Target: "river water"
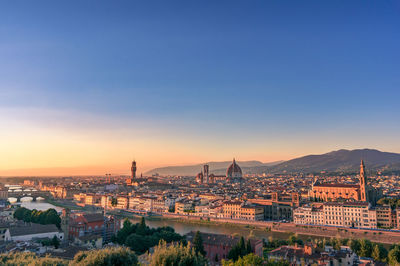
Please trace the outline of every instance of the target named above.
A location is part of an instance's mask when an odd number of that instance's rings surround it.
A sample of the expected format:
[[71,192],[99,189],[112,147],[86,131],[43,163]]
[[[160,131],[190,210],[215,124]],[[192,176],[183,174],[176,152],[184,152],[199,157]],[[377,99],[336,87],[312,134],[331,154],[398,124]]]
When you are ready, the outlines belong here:
[[[249,226],[250,227],[227,224],[216,224],[214,223],[206,224],[168,219],[147,219],[146,224],[152,228],[167,226],[173,227],[178,234],[184,235],[192,231],[199,231],[207,233],[230,235],[237,235],[245,237],[251,237],[259,239],[266,239],[271,236],[274,238],[283,239],[287,239],[291,233],[275,232],[268,231],[261,228]],[[57,212],[61,212],[63,208],[55,206],[49,203],[42,201],[33,201],[29,202],[22,202],[21,206],[31,210],[34,209],[44,211],[50,208],[54,208]],[[140,217],[129,218],[133,224],[140,222]],[[299,235],[298,237],[305,240],[310,236],[304,235]],[[313,236],[312,238],[321,238]]]
[[42,201],[32,201],[28,202],[23,202],[21,203],[21,207],[24,207],[31,210],[36,209],[36,210],[45,211],[51,208],[55,209],[57,212],[61,212],[63,209],[63,208],[55,206],[49,203]]
[[[242,236],[246,238],[250,236],[254,238],[261,239],[265,238],[267,239],[270,235],[274,238],[283,239],[287,239],[290,235],[290,233],[274,232],[269,231],[258,228],[241,226],[225,224],[205,224],[190,222],[165,219],[156,220],[150,219],[145,221],[147,225],[152,228],[156,227],[169,226],[174,228],[176,232],[182,235],[189,233],[191,231],[200,231],[206,233],[220,234],[229,235],[237,235]],[[140,217],[135,218],[130,219],[132,223],[136,223],[140,222]],[[299,235],[299,238],[306,240],[309,236],[303,236]],[[319,238],[317,237],[311,237],[314,238]]]

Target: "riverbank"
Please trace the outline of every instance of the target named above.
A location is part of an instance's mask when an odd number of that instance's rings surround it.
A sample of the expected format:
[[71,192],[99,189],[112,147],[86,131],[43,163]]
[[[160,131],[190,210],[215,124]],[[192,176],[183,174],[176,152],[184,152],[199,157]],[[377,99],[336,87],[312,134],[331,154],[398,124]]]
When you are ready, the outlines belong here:
[[168,214],[161,217],[154,218],[156,219],[179,222],[188,224],[201,225],[220,226],[236,228],[245,228],[249,230],[253,230],[253,233],[258,232],[264,232],[281,233],[287,235],[295,233],[304,240],[317,237],[320,238],[333,238],[337,237],[341,238],[366,239],[376,242],[386,244],[400,243],[400,232],[396,232],[375,230],[369,230],[346,228],[342,228],[323,226],[298,225],[291,223],[282,223],[270,221],[253,221],[241,220],[223,219],[209,218],[211,219],[189,216],[178,216],[174,214]]

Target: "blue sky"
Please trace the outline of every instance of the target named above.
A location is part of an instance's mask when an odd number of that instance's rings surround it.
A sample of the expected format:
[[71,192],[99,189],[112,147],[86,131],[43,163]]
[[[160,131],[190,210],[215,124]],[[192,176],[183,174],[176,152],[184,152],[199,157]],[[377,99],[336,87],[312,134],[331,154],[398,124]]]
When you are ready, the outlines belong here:
[[[205,160],[239,158],[264,160],[285,159],[309,153],[326,152],[336,148],[355,148],[368,147],[400,152],[398,140],[399,125],[400,67],[400,1],[4,1],[0,9],[0,111],[3,129],[8,131],[7,136],[16,135],[20,138],[27,138],[22,131],[55,136],[61,131],[82,141],[91,136],[107,141],[109,136],[128,141],[116,144],[136,150],[129,157],[140,156],[147,143],[157,153],[166,153],[167,147],[160,151],[149,142],[171,143],[184,148],[181,155],[188,158],[181,163]],[[172,163],[166,155],[153,163],[150,155],[142,159],[150,166]],[[89,158],[81,164],[99,165],[110,159],[105,156],[102,160],[92,162]],[[58,165],[49,159],[28,167],[44,167],[48,164]],[[10,167],[0,165],[0,169],[19,168],[18,164],[10,159]],[[139,150],[128,143],[134,139],[143,145]],[[35,135],[31,133],[27,141],[39,142]],[[80,162],[62,162],[61,165],[74,166]],[[21,160],[24,156],[15,153],[15,160]],[[23,152],[30,154],[29,148]]]

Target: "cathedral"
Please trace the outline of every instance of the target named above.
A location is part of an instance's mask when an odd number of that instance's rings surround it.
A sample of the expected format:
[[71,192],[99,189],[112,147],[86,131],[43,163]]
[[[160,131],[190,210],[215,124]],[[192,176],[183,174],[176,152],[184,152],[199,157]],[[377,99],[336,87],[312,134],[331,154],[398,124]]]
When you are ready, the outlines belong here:
[[204,165],[204,172],[203,170],[196,175],[196,182],[200,184],[204,184],[220,182],[227,183],[240,183],[243,181],[242,176],[242,171],[239,165],[236,162],[234,158],[233,161],[231,165],[227,168],[226,174],[225,176],[221,175],[222,176],[219,175],[209,174],[209,168],[208,164]]
[[359,180],[359,184],[338,184],[322,183],[318,181],[320,180],[315,180],[309,193],[309,198],[311,199],[327,201],[336,201],[342,199],[347,200],[369,202],[375,206],[378,197],[377,192],[373,187],[369,186],[365,170],[365,166],[363,161],[361,161],[360,168]]
[[234,183],[238,183],[242,182],[242,171],[240,167],[236,162],[234,158],[232,163],[228,168],[226,174],[227,183],[228,182]]

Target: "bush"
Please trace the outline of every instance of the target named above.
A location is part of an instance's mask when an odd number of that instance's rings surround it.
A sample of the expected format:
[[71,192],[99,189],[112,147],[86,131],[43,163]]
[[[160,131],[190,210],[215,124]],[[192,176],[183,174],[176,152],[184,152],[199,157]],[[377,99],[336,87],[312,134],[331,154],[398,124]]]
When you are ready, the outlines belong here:
[[158,246],[155,247],[154,253],[148,256],[148,259],[150,263],[150,266],[169,266],[182,265],[203,266],[208,265],[207,259],[199,253],[196,253],[194,249],[189,246],[190,245],[185,246],[182,244],[172,244],[168,246],[165,241],[161,240]]
[[72,265],[83,266],[99,266],[97,265],[106,266],[111,266],[115,265],[124,266],[133,266],[138,265],[137,255],[128,248],[120,247],[118,248],[109,248],[105,249],[88,251],[80,252],[76,254],[73,261],[72,260]]
[[47,257],[39,258],[35,253],[27,252],[18,252],[14,253],[4,254],[0,255],[0,265],[19,266],[45,266],[49,265],[54,266],[65,266],[69,265],[69,262],[65,260]]

